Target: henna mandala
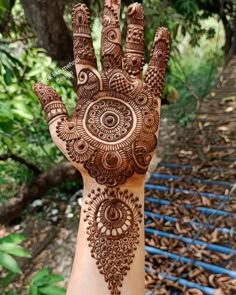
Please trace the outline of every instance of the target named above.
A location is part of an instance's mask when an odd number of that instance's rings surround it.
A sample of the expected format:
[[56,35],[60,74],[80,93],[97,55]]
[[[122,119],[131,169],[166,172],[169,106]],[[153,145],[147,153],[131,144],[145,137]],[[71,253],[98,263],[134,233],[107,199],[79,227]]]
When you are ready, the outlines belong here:
[[166,67],[169,54],[169,34],[167,29],[161,27],[156,33],[148,69],[143,83],[141,79],[144,54],[143,18],[143,10],[140,4],[136,3],[129,6],[128,11],[127,31],[126,44],[123,62],[122,57],[120,23],[120,0],[105,0],[105,5],[102,23],[103,24],[101,53],[102,65],[102,72],[98,71],[90,30],[90,20],[88,10],[85,4],[79,4],[75,6],[72,16],[75,63],[78,87],[78,102],[70,119],[59,95],[49,87],[39,83],[34,88],[44,108],[49,124],[56,121],[52,126],[54,136],[56,127],[56,135],[65,143],[60,147],[79,170],[82,165],[89,175],[96,179],[97,183],[112,187],[125,183],[127,179],[135,174],[145,174],[147,170],[157,143],[156,135],[159,125],[159,111]]
[[83,163],[91,177],[96,178],[98,183],[113,187],[119,184],[125,183],[126,179],[134,174],[134,172],[141,174],[145,173],[151,160],[151,154],[155,148],[156,144],[155,131],[156,133],[159,123],[159,117],[156,109],[150,107],[158,104],[157,100],[148,88],[144,88],[141,81],[137,82],[134,78],[132,85],[130,78],[128,79],[120,72],[115,71],[109,79],[110,89],[114,89],[114,91],[99,91],[93,98],[81,100],[74,118],[70,119],[63,118],[58,122],[57,129],[57,134],[66,144],[67,151],[72,161],[79,163]]
[[142,215],[141,211],[142,207],[138,202],[138,198],[134,197],[132,193],[128,193],[128,190],[122,191],[118,188],[113,190],[111,189],[106,189],[102,191],[98,188],[96,192],[94,190],[88,195],[89,201],[84,202],[87,207],[84,211],[85,215],[84,221],[88,223],[87,230],[89,245],[91,248],[91,256],[96,259],[97,266],[101,274],[104,275],[105,280],[112,295],[119,295],[122,293],[118,290],[122,286],[122,282],[130,269],[139,240],[139,225],[142,221]]

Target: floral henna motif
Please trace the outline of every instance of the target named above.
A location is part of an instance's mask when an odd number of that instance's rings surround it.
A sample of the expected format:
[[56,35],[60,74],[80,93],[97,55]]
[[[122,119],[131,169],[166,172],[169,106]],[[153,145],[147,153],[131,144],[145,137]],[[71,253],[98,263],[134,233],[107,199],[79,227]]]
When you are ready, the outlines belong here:
[[95,193],[94,189],[88,196],[89,200],[85,201],[86,209],[84,210],[85,216],[84,222],[87,222],[87,232],[89,244],[91,248],[91,256],[96,259],[97,266],[101,274],[104,275],[105,280],[112,295],[119,295],[122,293],[118,290],[122,287],[122,282],[130,269],[130,265],[132,264],[139,241],[139,225],[142,221],[142,206],[138,202],[138,198],[134,196],[126,190],[122,191],[118,188],[114,189],[105,189],[103,192],[99,187]]
[[84,165],[91,177],[95,178],[99,184],[105,184],[111,187],[125,183],[126,179],[136,173],[141,174],[145,173],[151,160],[151,154],[155,148],[156,144],[155,132],[157,131],[159,123],[159,115],[157,111],[158,102],[149,89],[140,81],[127,77],[120,71],[116,70],[109,77],[109,85],[110,91],[100,91],[93,97],[80,100],[80,106],[77,110],[72,119],[63,118],[58,122],[57,129],[57,134],[66,144],[68,154],[71,160]]

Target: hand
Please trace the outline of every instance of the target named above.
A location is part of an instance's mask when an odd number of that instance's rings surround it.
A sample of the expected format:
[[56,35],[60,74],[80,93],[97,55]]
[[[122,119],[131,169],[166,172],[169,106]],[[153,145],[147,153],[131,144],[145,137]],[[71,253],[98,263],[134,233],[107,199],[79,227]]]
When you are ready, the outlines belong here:
[[129,6],[128,11],[126,44],[123,61],[122,54],[120,24],[120,0],[105,0],[103,21],[101,52],[102,70],[98,72],[90,29],[90,22],[88,8],[83,4],[79,4],[74,7],[72,18],[73,28],[74,54],[78,85],[78,101],[70,119],[67,110],[60,97],[53,89],[41,83],[35,84],[34,89],[40,100],[45,112],[52,138],[56,144],[77,169],[81,172],[83,176],[95,178],[97,183],[112,187],[122,184],[138,175],[144,176],[152,157],[157,142],[156,135],[159,126],[161,98],[165,72],[169,54],[169,34],[167,28],[161,28],[157,30],[151,53],[149,66],[143,82],[142,73],[144,62],[144,48],[143,11],[141,5],[136,3]]

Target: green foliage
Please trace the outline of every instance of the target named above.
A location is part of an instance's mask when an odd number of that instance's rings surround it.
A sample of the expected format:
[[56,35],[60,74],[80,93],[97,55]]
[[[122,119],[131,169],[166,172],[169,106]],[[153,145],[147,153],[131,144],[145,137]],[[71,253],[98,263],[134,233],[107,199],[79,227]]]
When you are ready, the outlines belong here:
[[29,295],[65,295],[65,289],[54,285],[56,283],[63,281],[64,279],[63,277],[59,275],[51,274],[49,269],[44,269],[40,271],[32,278],[32,280],[29,289]]
[[[42,171],[62,160],[62,156],[51,141],[46,121],[44,120],[41,108],[32,87],[36,82],[41,81],[46,82],[56,89],[63,97],[70,110],[74,104],[74,98],[75,96],[71,81],[56,65],[41,49],[32,48],[23,50],[16,56],[15,49],[11,47],[1,46],[0,49],[0,143],[0,155],[9,154],[15,154],[33,164]],[[20,184],[30,179],[32,175],[31,171],[21,164],[17,164],[9,160],[0,163],[0,181],[3,185],[0,189],[0,199],[10,197],[15,193],[15,189]],[[14,190],[9,190],[10,184]]]
[[[28,252],[18,245],[25,241],[25,236],[18,234],[12,234],[0,239],[0,267],[3,267],[4,271],[4,275],[1,275],[0,280],[0,289],[1,295],[18,295],[9,289],[10,284],[14,281],[16,275],[22,272],[17,262],[13,256],[21,257],[26,258],[30,258],[31,256]],[[63,281],[64,279],[62,276],[50,273],[52,272],[48,269],[41,269],[38,273],[34,275],[28,288],[28,295],[65,295],[65,289],[55,285],[55,284]]]
[[[9,272],[13,274],[16,274],[21,273],[20,267],[16,261],[12,256],[23,257],[27,258],[31,257],[29,253],[20,246],[18,244],[24,241],[24,237],[20,235],[14,235],[14,234],[1,239],[0,240],[0,265]],[[1,282],[0,280],[0,285],[2,285]]]
[[216,28],[217,34],[210,41],[207,36],[203,35],[199,41],[199,46],[193,48],[189,43],[191,36],[187,35],[184,39],[181,34],[178,35],[179,43],[182,39],[181,45],[177,49],[173,49],[171,58],[169,62],[169,70],[167,77],[166,95],[170,97],[170,101],[175,100],[170,96],[174,96],[171,92],[172,87],[177,91],[173,94],[178,97],[178,104],[172,104],[167,108],[164,109],[164,114],[168,114],[170,116],[175,118],[181,125],[185,125],[194,118],[197,106],[208,93],[214,85],[218,76],[219,71],[219,67],[223,65],[223,56],[222,47],[224,43],[224,34],[222,25],[214,19],[212,18],[207,21],[205,21],[201,24],[207,29],[213,26]]
[[1,294],[6,295],[11,295],[15,293],[11,292],[5,292],[4,290],[8,287],[15,277],[16,275],[21,273],[21,270],[17,262],[13,256],[28,258],[30,258],[31,257],[29,253],[20,246],[18,245],[24,241],[25,241],[25,237],[22,235],[16,234],[12,234],[0,239],[0,266],[2,266],[5,271],[5,276],[1,276],[0,281],[0,288]]

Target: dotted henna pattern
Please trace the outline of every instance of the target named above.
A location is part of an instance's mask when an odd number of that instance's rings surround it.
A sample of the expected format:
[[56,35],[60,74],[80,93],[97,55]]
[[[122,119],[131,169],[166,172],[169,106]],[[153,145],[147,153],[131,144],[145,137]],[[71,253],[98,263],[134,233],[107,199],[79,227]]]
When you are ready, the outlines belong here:
[[126,72],[132,75],[137,76],[142,72],[144,63],[144,19],[143,10],[141,5],[137,3],[129,6],[128,11],[127,31],[126,44],[124,55],[124,68]]
[[105,280],[112,295],[120,295],[119,287],[122,287],[122,282],[130,269],[130,265],[132,264],[139,241],[139,225],[142,221],[142,207],[138,202],[139,199],[127,190],[122,191],[118,188],[114,189],[106,189],[102,191],[99,187],[96,192],[93,190],[88,196],[89,200],[85,201],[86,209],[84,210],[85,216],[84,221],[88,223],[87,228],[88,241],[91,248],[91,256],[96,259],[97,266],[101,274],[104,275]]

